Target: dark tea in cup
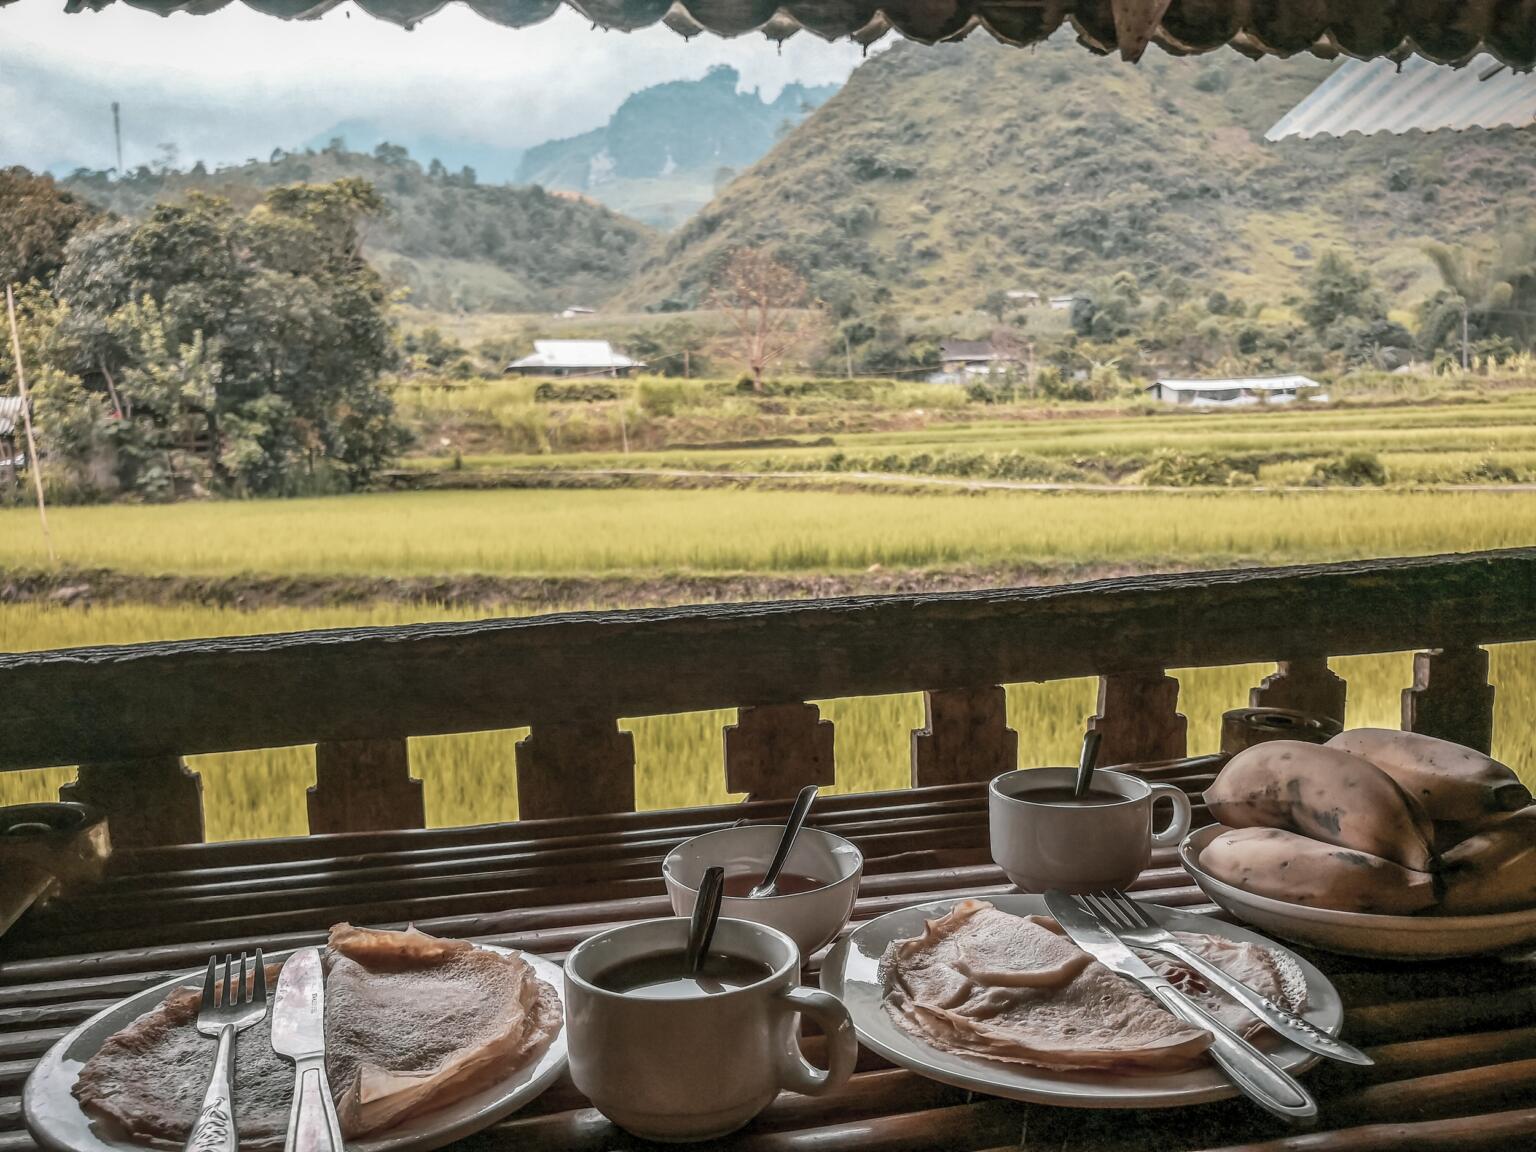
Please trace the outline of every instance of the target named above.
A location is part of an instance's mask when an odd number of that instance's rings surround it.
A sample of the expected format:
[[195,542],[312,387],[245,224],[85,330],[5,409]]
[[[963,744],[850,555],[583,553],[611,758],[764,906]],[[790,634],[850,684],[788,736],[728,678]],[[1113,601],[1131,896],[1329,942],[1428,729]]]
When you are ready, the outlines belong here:
[[708,954],[696,974],[686,971],[684,952],[674,952],[635,957],[619,963],[597,974],[593,982],[605,990],[643,999],[681,999],[722,993],[750,986],[768,978],[773,972],[767,965],[753,959],[717,953]]

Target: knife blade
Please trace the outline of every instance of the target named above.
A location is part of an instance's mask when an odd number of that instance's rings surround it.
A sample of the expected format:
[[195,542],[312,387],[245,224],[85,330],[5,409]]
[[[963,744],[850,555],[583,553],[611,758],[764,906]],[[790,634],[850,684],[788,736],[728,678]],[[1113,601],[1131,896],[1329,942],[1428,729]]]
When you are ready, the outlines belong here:
[[330,1087],[325,1072],[324,1007],[324,973],[318,948],[305,948],[294,953],[283,965],[275,994],[271,1028],[273,1051],[295,1061],[295,1087],[284,1152],[343,1152],[343,1143]]
[[1272,1114],[1294,1121],[1315,1118],[1318,1106],[1306,1089],[1270,1059],[1168,982],[1064,892],[1050,891],[1044,897],[1048,910],[1075,944],[1116,974],[1137,984],[1168,1011],[1189,1025],[1211,1033],[1214,1041],[1208,1052],[1238,1089]]

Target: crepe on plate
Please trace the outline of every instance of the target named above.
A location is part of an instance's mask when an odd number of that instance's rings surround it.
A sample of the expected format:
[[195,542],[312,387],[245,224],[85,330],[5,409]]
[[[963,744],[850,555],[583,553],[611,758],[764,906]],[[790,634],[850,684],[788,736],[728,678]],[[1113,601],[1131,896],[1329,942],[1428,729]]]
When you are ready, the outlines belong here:
[[[562,1018],[558,995],[522,957],[477,949],[467,941],[442,940],[408,928],[405,932],[360,929],[344,924],[333,927],[325,954],[327,1069],[345,1138],[356,1139],[442,1106],[509,1075],[541,1051],[560,1030]],[[108,1039],[84,1066],[72,1091],[88,1113],[111,1120],[133,1138],[184,1142],[198,1114],[214,1055],[214,1042],[195,1031],[201,988],[178,988],[157,1006]],[[294,1083],[294,1064],[272,1051],[269,1017],[238,1034],[236,1054],[236,1120],[243,1149],[283,1145]],[[267,965],[268,989],[275,989],[281,965]]]
[[[1148,996],[1080,950],[1050,917],[1013,915],[981,900],[964,900],[943,916],[927,922],[921,936],[891,942],[881,962],[886,1008],[899,1027],[928,1045],[954,1053],[1061,1070],[1175,1071],[1197,1064],[1212,1040],[1208,1032],[1185,1025]],[[1299,972],[1268,950],[1249,943],[1179,932],[1180,941],[1272,1001],[1296,1012],[1304,1002],[1304,983]],[[1208,988],[1197,976],[1172,962],[1146,955],[1149,964],[1228,1026],[1241,1033],[1258,1028],[1260,1023],[1241,1006]]]

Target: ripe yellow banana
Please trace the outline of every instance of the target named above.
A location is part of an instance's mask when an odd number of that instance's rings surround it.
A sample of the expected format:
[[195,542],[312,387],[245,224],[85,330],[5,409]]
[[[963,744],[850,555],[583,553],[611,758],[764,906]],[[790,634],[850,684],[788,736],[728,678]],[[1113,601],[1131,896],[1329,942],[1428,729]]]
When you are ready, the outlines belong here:
[[1386,729],[1365,728],[1346,731],[1330,739],[1326,745],[1365,758],[1385,772],[1420,802],[1433,820],[1472,822],[1490,813],[1516,810],[1532,803],[1532,794],[1509,767],[1479,752],[1451,742],[1416,733]]
[[1252,746],[1233,756],[1203,795],[1215,819],[1230,827],[1270,827],[1288,830],[1330,844],[1378,856],[1414,871],[1432,872],[1438,863],[1433,846],[1433,825],[1419,804],[1385,773],[1367,761],[1342,750],[1298,741],[1274,740]]
[[1353,912],[1406,915],[1431,907],[1435,901],[1435,878],[1371,854],[1326,844],[1286,830],[1264,827],[1231,829],[1212,839],[1200,854],[1200,866],[1218,879],[1249,892],[1295,904]]
[[1445,888],[1441,911],[1447,915],[1487,913],[1536,907],[1536,807],[1524,809],[1473,834],[1445,853]]

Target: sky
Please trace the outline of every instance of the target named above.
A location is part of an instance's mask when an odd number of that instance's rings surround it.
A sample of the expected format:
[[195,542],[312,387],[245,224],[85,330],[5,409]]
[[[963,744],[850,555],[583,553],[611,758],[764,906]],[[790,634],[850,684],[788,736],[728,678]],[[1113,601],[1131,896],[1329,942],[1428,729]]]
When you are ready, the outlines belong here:
[[399,137],[459,138],[485,145],[521,148],[602,125],[628,93],[661,81],[698,78],[713,64],[736,66],[744,89],[760,88],[769,100],[791,80],[818,84],[843,81],[863,56],[853,43],[829,44],[802,32],[779,47],[755,34],[729,40],[707,35],[686,40],[661,24],[630,34],[597,30],[568,8],[533,28],[505,29],[454,3],[408,32],[346,5],[316,21],[285,22],[233,4],[211,15],[158,17],[117,2],[104,11],[65,15],[62,0],[19,0],[0,9],[0,164],[67,172],[76,167],[107,168],[114,164],[110,103],[122,104],[125,168],[154,161],[162,143],[175,144],[184,165],[198,158],[212,165],[268,156],[275,147],[296,147],[346,121],[370,120]]

